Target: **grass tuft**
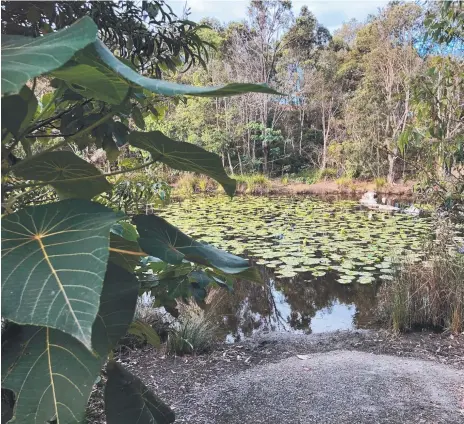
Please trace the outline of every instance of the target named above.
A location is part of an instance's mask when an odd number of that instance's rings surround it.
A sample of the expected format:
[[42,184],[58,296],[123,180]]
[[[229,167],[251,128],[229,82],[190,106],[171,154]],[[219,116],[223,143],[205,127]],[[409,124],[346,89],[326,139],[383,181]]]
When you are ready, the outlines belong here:
[[379,304],[377,310],[377,314],[380,320],[395,331],[403,331],[423,328],[447,330],[457,333],[464,331],[464,256],[453,244],[453,232],[451,223],[442,221],[439,226],[436,240],[424,246],[426,254],[424,260],[420,262],[414,262],[407,259],[398,265],[394,275],[394,280],[382,286],[379,293]]
[[167,345],[167,353],[176,355],[193,354],[198,354],[210,351],[214,346],[216,342],[218,328],[209,315],[197,305],[193,300],[187,303],[178,302],[179,318],[177,323],[171,330],[168,336]]
[[338,173],[337,169],[328,167],[319,172],[319,179],[324,180],[331,180],[337,178]]
[[387,180],[383,177],[378,177],[374,179],[374,183],[376,188],[376,191],[379,191],[384,188],[387,184]]
[[268,193],[271,185],[271,181],[263,174],[254,174],[252,175],[238,175],[233,178],[237,180],[238,191],[244,192],[248,194],[264,194]]

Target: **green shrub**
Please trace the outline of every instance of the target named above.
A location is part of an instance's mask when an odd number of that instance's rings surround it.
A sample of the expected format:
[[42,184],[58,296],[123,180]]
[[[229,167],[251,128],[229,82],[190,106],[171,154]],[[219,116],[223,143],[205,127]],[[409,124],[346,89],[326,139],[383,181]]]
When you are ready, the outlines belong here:
[[355,187],[351,178],[347,177],[341,177],[335,180],[335,181],[337,185],[340,190],[353,190]]
[[176,189],[177,193],[182,196],[186,196],[187,197],[193,195],[195,192],[196,187],[198,179],[195,175],[190,173],[185,173],[187,174],[182,175],[177,182]]
[[179,320],[169,333],[167,343],[167,352],[170,354],[182,355],[187,354],[198,354],[210,351],[214,346],[217,339],[217,334],[218,328],[209,315],[197,305],[193,302],[187,303],[178,302],[178,308],[180,312]]
[[446,329],[456,332],[462,332],[464,328],[464,254],[458,252],[452,241],[453,233],[449,224],[441,224],[437,231],[440,237],[424,246],[426,254],[422,261],[418,262],[407,259],[396,267],[393,281],[384,284],[380,289],[377,315],[382,322],[396,331],[403,331],[416,328],[433,328]]
[[387,180],[383,177],[378,177],[374,179],[375,186],[377,191],[378,191],[385,187],[387,183]]
[[337,169],[333,168],[326,168],[322,170],[321,170],[319,174],[319,178],[322,179],[327,180],[334,179],[337,177],[338,173]]
[[320,170],[316,169],[305,169],[291,176],[291,180],[308,184],[312,184],[317,183],[320,179]]
[[289,177],[286,175],[284,176],[283,176],[281,180],[282,184],[287,185],[289,181]]
[[163,206],[169,202],[171,193],[171,187],[165,181],[154,182],[154,177],[141,172],[124,175],[116,179],[109,179],[113,185],[113,191],[109,193],[102,193],[98,199],[104,204],[112,208],[139,213],[147,208],[148,205],[153,205],[157,207]]
[[198,178],[197,182],[197,186],[199,190],[199,191],[204,193],[207,192],[209,184],[208,178],[202,176]]
[[205,193],[210,191],[214,191],[218,189],[218,184],[216,181],[209,178],[205,176],[199,176],[197,179],[195,187],[198,192]]
[[270,181],[265,175],[261,174],[255,174],[251,175],[243,175],[234,177],[237,181],[237,185],[240,191],[242,191],[248,194],[264,194],[268,192],[271,185]]

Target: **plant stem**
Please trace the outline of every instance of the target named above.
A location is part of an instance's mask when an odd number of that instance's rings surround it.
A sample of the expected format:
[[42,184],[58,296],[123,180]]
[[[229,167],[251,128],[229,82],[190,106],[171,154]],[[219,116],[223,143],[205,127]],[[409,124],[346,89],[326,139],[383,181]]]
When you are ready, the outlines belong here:
[[145,252],[141,252],[125,250],[124,249],[112,248],[110,246],[109,250],[116,253],[124,254],[141,257],[148,256]]

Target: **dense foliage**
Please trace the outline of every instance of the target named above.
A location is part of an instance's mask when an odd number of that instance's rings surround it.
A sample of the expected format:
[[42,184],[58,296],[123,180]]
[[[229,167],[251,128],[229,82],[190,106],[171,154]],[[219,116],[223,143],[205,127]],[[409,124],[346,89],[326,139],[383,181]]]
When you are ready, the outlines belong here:
[[[408,179],[423,180],[427,187],[459,184],[458,193],[463,181],[462,150],[464,134],[463,115],[464,72],[462,31],[464,15],[462,1],[432,2],[423,5],[409,2],[393,2],[363,22],[349,21],[331,35],[305,6],[295,19],[288,1],[267,0],[262,2],[250,2],[248,20],[221,25],[213,20],[206,20],[212,28],[201,30],[205,37],[218,48],[210,53],[211,60],[207,70],[195,67],[181,77],[182,81],[197,84],[208,82],[223,83],[231,80],[249,82],[264,80],[281,92],[288,93],[287,97],[277,99],[256,94],[227,99],[193,99],[186,104],[170,105],[167,112],[168,120],[151,122],[149,127],[161,129],[171,136],[177,136],[216,151],[230,170],[237,173],[261,172],[273,177],[316,169],[334,168],[338,177],[375,179],[384,177],[390,183]],[[453,189],[447,186],[444,194]]]
[[[156,215],[129,215],[148,188],[113,180],[118,176],[146,169],[155,163],[181,170],[201,173],[219,182],[229,196],[234,195],[236,182],[225,173],[219,157],[195,145],[173,140],[159,131],[136,131],[144,128],[144,115],[157,114],[156,106],[162,96],[228,96],[248,92],[275,93],[263,84],[232,84],[216,87],[201,87],[176,84],[140,74],[135,68],[146,68],[136,52],[133,64],[112,44],[126,33],[116,33],[108,46],[97,35],[109,35],[87,15],[68,25],[81,14],[92,14],[96,9],[110,7],[104,13],[112,17],[116,10],[109,4],[56,2],[52,4],[36,3],[6,4],[2,29],[2,208],[5,213],[2,220],[2,316],[5,326],[2,337],[2,421],[71,423],[82,421],[93,385],[107,360],[105,398],[107,423],[131,422],[137,414],[139,422],[154,423],[173,422],[174,414],[134,376],[112,359],[112,349],[126,332],[154,338],[136,323],[132,323],[138,295],[147,292],[155,295],[158,303],[169,308],[176,298],[196,297],[200,302],[210,284],[228,286],[233,278],[258,279],[256,272],[245,260],[189,237]],[[108,161],[115,161],[123,149],[129,153],[130,164],[116,169],[107,161],[92,163],[86,159],[97,147],[105,150]],[[168,190],[153,180],[144,182],[162,200]],[[154,20],[162,4],[156,1],[150,5],[144,3],[142,9]],[[17,29],[24,29],[25,22],[31,23],[29,36],[17,35]],[[137,14],[118,18],[131,25]],[[148,54],[148,58],[161,67],[160,56]],[[194,59],[184,51],[182,57],[185,64]],[[28,4],[27,21],[20,21]],[[118,186],[114,196],[112,181]],[[157,44],[155,34],[150,42]]]

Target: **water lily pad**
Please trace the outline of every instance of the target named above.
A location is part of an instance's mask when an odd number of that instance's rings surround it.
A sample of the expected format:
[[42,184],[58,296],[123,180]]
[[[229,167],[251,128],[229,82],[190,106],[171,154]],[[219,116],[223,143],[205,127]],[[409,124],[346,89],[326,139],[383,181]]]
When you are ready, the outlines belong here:
[[[329,203],[314,198],[256,197],[251,196],[237,197],[231,202],[226,196],[210,197],[196,197],[181,203],[174,203],[157,212],[189,235],[194,235],[236,254],[245,253],[270,269],[276,269],[277,276],[290,275],[311,272],[313,276],[331,270],[338,274],[345,283],[357,280],[362,284],[368,284],[378,279],[378,275],[387,276],[392,275],[393,263],[392,257],[399,254],[403,257],[421,253],[422,239],[430,234],[431,222],[428,218],[385,214],[381,212],[359,210],[355,201],[337,201]],[[419,255],[409,260],[421,260]]]

